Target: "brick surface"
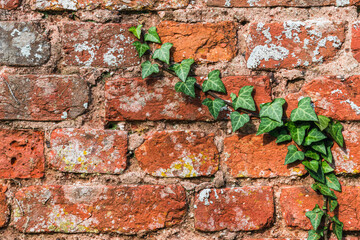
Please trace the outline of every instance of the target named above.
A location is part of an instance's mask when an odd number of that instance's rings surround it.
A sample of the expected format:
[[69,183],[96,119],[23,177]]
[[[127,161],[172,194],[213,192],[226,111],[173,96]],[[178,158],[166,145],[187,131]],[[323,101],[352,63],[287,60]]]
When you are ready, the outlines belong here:
[[47,62],[50,57],[50,43],[46,37],[42,34],[43,30],[38,22],[13,22],[9,21],[7,22],[0,22],[0,43],[2,50],[0,53],[0,64],[19,66],[36,66],[41,65]]
[[273,7],[277,6],[294,7],[300,7],[323,6],[337,6],[339,7],[353,5],[359,5],[359,0],[342,1],[336,0],[294,0],[290,1],[286,0],[255,0],[251,1],[247,0],[233,0],[229,1],[223,0],[209,0],[207,3],[208,6],[225,7]]
[[276,144],[276,139],[267,134],[258,136],[252,135],[235,135],[225,138],[224,143],[223,159],[228,168],[228,170],[233,177],[248,177],[252,178],[286,176],[299,176],[306,173],[302,164],[298,163],[291,164],[290,166],[284,164],[286,155],[288,151],[287,148],[288,144]]
[[210,189],[205,189],[203,190],[195,196],[194,208],[195,228],[202,231],[219,231],[225,229],[232,231],[247,231],[263,229],[270,226],[274,219],[274,212],[273,191],[271,187],[244,187],[240,188]]
[[252,23],[250,26],[250,34],[247,41],[247,51],[246,55],[247,63],[247,67],[251,69],[278,69],[283,68],[290,69],[299,67],[304,68],[310,66],[319,64],[335,56],[344,41],[344,25],[335,22],[321,21],[307,21],[303,22],[297,21],[277,22],[264,24],[262,23]]
[[191,132],[175,131],[166,131],[162,132],[153,132],[146,137],[144,144],[137,149],[135,153],[136,158],[139,162],[141,168],[146,172],[154,176],[163,177],[190,177],[211,176],[218,170],[219,158],[219,154],[214,143],[214,134],[205,135],[205,133],[192,131]]
[[[207,107],[200,103],[206,98],[204,94],[197,91],[199,98],[194,99],[181,93],[177,93],[174,88],[179,79],[169,79],[167,78],[157,79],[125,78],[115,77],[106,81],[105,89],[106,105],[106,117],[108,121],[143,120],[213,120],[213,118],[208,111]],[[228,92],[227,96],[223,95],[224,99],[230,100],[230,93],[237,93],[244,86],[249,85],[253,85],[255,90],[254,97],[258,110],[260,103],[271,102],[271,91],[269,78],[262,76],[233,76],[222,78]],[[229,112],[223,110],[218,119],[226,119]],[[203,82],[203,78],[198,81]]]
[[175,62],[181,62],[183,59],[192,58],[196,61],[201,62],[208,62],[229,61],[236,56],[236,41],[237,37],[235,24],[232,22],[206,23],[197,23],[193,24],[187,23],[180,23],[169,21],[164,21],[157,27],[160,38],[163,43],[168,42],[173,43],[173,58]]
[[12,10],[17,8],[20,4],[20,0],[4,0],[0,2],[0,7],[1,9]]
[[360,22],[355,22],[352,26],[351,30],[352,32],[351,44],[352,54],[353,52],[353,56],[359,63],[360,61]]
[[117,174],[122,172],[126,168],[127,140],[127,132],[111,130],[97,130],[67,129],[57,129],[52,132],[51,137],[51,150],[49,154],[48,162],[51,167],[64,172],[89,173],[113,173]]
[[[322,196],[317,194],[309,187],[304,187],[291,187],[283,188],[281,191],[280,203],[281,209],[286,225],[290,227],[295,227],[303,229],[311,229],[311,223],[305,215],[306,211],[312,210],[317,203],[321,207],[323,202]],[[360,218],[357,213],[360,206],[360,186],[342,186],[342,193],[337,193],[339,205],[339,220],[343,222],[345,231],[356,231],[360,230]]]
[[9,215],[9,209],[7,205],[5,193],[6,189],[7,190],[6,186],[0,185],[0,227],[2,227],[7,223]]
[[48,120],[58,121],[76,117],[83,113],[88,106],[89,98],[89,89],[85,81],[74,75],[67,76],[55,75],[10,75],[0,79],[0,119],[5,120],[14,119],[23,120],[50,121]]
[[107,67],[111,68],[118,67],[124,68],[140,64],[138,55],[134,47],[131,44],[137,39],[127,30],[132,26],[129,24],[124,24],[110,23],[106,24],[86,23],[72,22],[74,23],[65,23],[62,28],[64,57],[64,64],[69,65],[93,67]]
[[181,186],[170,185],[166,186],[154,185],[130,186],[121,186],[117,187],[107,186],[67,186],[50,185],[46,186],[32,186],[19,190],[14,197],[19,201],[19,206],[15,205],[13,211],[14,220],[13,224],[19,231],[28,233],[51,232],[64,232],[68,233],[93,232],[102,232],[135,233],[141,231],[149,231],[171,226],[180,222],[185,213],[186,200],[185,191]]
[[0,137],[1,141],[0,146],[0,178],[41,178],[44,174],[44,135],[42,132],[30,130],[8,130],[2,129],[0,132]]
[[347,120],[360,120],[360,96],[357,94],[360,90],[360,75],[355,75],[344,80],[333,76],[325,77],[321,77],[304,84],[299,92],[287,95],[286,98],[288,106],[286,112],[289,117],[292,110],[298,107],[298,99],[309,96],[315,105],[315,110],[318,114],[342,121]]

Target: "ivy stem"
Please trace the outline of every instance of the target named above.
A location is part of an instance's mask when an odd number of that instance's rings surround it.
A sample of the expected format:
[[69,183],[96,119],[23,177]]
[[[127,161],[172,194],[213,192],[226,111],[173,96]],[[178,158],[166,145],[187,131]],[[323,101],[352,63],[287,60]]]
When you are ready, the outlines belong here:
[[328,202],[328,197],[324,196],[323,197],[323,202],[324,200],[322,211],[323,209],[323,211],[325,215],[324,234],[324,240],[329,240],[329,234],[330,226],[331,222],[328,214],[328,208],[327,210]]

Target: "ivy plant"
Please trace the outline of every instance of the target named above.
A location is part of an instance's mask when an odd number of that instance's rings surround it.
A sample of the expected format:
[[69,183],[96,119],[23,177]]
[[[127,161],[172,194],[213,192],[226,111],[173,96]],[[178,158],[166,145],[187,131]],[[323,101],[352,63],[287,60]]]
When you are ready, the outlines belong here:
[[[175,90],[194,98],[196,97],[196,88],[204,92],[208,97],[201,103],[208,107],[209,111],[216,121],[220,112],[226,109],[231,112],[230,117],[233,133],[246,125],[253,118],[261,119],[257,134],[269,134],[275,137],[277,143],[292,142],[288,147],[288,151],[283,164],[302,163],[313,180],[312,189],[323,196],[324,202],[322,207],[317,205],[305,214],[312,224],[313,229],[308,232],[308,240],[315,240],[322,239],[329,240],[331,228],[339,240],[341,240],[343,233],[343,225],[334,213],[330,217],[330,212],[334,212],[338,206],[337,197],[334,191],[341,192],[341,186],[334,172],[334,163],[331,151],[334,141],[342,148],[344,144],[342,132],[343,126],[339,123],[328,117],[316,114],[309,97],[302,98],[298,103],[297,108],[292,111],[289,119],[285,117],[283,107],[286,102],[284,98],[276,98],[272,102],[260,104],[260,110],[258,115],[253,95],[253,86],[243,86],[238,93],[230,93],[231,102],[223,99],[215,93],[227,93],[225,86],[221,79],[221,74],[219,70],[211,71],[201,86],[195,77],[189,76],[194,59],[186,59],[179,63],[170,64],[172,43],[162,43],[155,27],[150,27],[143,37],[142,24],[129,29],[139,41],[133,43],[140,57],[148,53],[153,56],[141,64],[143,78],[165,71],[179,78],[179,82],[175,86]],[[159,44],[151,54],[149,43]]]

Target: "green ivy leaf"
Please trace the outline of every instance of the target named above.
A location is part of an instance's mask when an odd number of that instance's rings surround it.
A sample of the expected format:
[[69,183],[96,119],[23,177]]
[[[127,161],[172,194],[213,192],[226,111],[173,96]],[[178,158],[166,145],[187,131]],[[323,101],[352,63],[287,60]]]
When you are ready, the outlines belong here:
[[318,122],[314,122],[319,128],[322,131],[327,128],[330,121],[330,119],[328,117],[321,115],[318,116],[319,121]]
[[317,171],[314,171],[306,167],[305,168],[309,173],[312,178],[321,183],[325,183],[326,182],[324,173],[323,172],[321,166],[320,168],[319,166]]
[[[161,47],[161,48],[155,50],[153,55],[152,57],[153,59],[157,59],[166,63],[169,64],[170,58],[170,50],[173,45],[172,43],[164,43]],[[186,78],[183,80],[182,78],[183,82]]]
[[326,161],[322,161],[322,168],[324,173],[326,174],[334,171],[334,170]]
[[129,28],[129,30],[132,34],[133,33],[134,36],[139,39],[141,38],[141,28],[144,26],[142,25],[138,25],[137,27],[133,26]]
[[311,148],[315,149],[314,150],[319,152],[325,155],[327,154],[326,147],[323,141],[319,141],[321,142],[312,143]]
[[294,122],[299,121],[318,121],[318,118],[314,110],[311,105],[311,101],[310,97],[306,97],[302,99],[301,99],[298,104],[298,108],[293,110],[291,113],[290,119]]
[[285,165],[295,162],[298,160],[304,160],[304,153],[300,151],[298,151],[297,147],[295,145],[291,145],[289,146],[288,147],[288,152],[285,159]]
[[312,128],[308,134],[305,139],[304,146],[308,146],[315,142],[318,142],[327,138],[323,133],[316,128]]
[[148,41],[156,43],[161,43],[161,41],[156,29],[156,27],[152,27],[148,29],[148,33],[145,34],[145,41]]
[[324,213],[317,204],[316,205],[312,211],[309,211],[305,213],[306,217],[308,217],[309,218],[314,229],[316,231],[321,223],[322,219],[324,215]]
[[236,94],[232,93],[230,95],[232,101],[233,101],[237,98]]
[[252,111],[256,111],[255,103],[252,96],[253,86],[245,86],[241,88],[238,94],[238,97],[234,100],[233,101],[233,106],[235,110],[239,109],[240,108]]
[[150,49],[150,47],[146,44],[142,44],[141,42],[137,41],[133,43],[132,42],[133,47],[134,45],[139,55],[139,57],[142,57],[146,51]]
[[319,154],[314,151],[310,150],[308,150],[305,152],[305,156],[312,159],[316,160],[320,160],[320,158]]
[[220,71],[218,70],[212,70],[208,75],[208,76],[207,80],[205,80],[202,86],[202,91],[205,92],[209,91],[210,90],[223,93],[226,93],[226,89],[220,77]]
[[338,204],[337,200],[330,199],[329,204],[331,213],[332,212],[336,209],[336,208],[338,205]]
[[159,69],[157,64],[151,64],[151,62],[150,61],[146,61],[141,64],[142,70],[142,78],[144,79],[154,73],[159,73]]
[[343,147],[344,141],[344,139],[342,133],[343,126],[339,122],[335,123],[332,121],[331,121],[326,129],[325,129],[331,136],[340,147]]
[[308,236],[307,240],[319,240],[321,237],[321,235],[317,232],[315,230],[311,230],[308,232]]
[[336,191],[341,192],[341,185],[338,180],[334,173],[330,173],[325,175],[326,181],[326,185],[330,188],[335,190]]
[[238,112],[232,112],[230,115],[231,121],[233,132],[237,131],[239,129],[245,125],[246,123],[250,121],[250,116],[249,118],[248,114],[241,114]]
[[191,66],[194,62],[194,60],[192,59],[186,59],[182,61],[181,64],[175,63],[177,64],[172,65],[170,69],[174,71],[175,71],[176,75],[183,81],[185,81],[187,78],[191,68]]
[[260,127],[259,125],[258,132],[255,134],[258,135],[269,132],[275,129],[275,128],[283,126],[283,123],[280,123],[271,119],[264,117],[265,118],[261,118]]
[[306,168],[311,170],[315,172],[317,172],[319,168],[319,161],[314,160],[312,161],[303,161],[302,163]]
[[181,81],[175,84],[175,89],[177,92],[181,92],[194,98],[195,98],[195,88],[194,86],[196,82],[196,79],[193,77],[188,77],[185,82]]
[[270,103],[265,103],[260,105],[261,110],[260,111],[260,117],[267,117],[278,122],[282,122],[283,110],[283,106],[286,102],[285,99],[281,98],[278,98],[276,99]]
[[326,154],[322,154],[322,156],[327,162],[332,163],[333,156],[332,155],[331,149],[333,145],[334,144],[332,140],[328,139],[325,142],[326,152],[327,152]]
[[285,129],[280,129],[282,130],[278,131],[276,143],[280,143],[288,141],[291,141],[291,137]]
[[310,124],[308,123],[297,123],[290,121],[286,124],[289,130],[290,134],[292,138],[298,145],[302,145],[303,142],[306,134],[306,130],[310,128]]
[[315,184],[311,184],[313,185],[311,186],[314,191],[318,191],[323,195],[331,198],[335,200],[337,200],[337,198],[334,192],[335,191],[332,191],[329,187],[324,184],[320,183],[313,183]]
[[208,107],[210,112],[214,118],[214,119],[218,119],[217,118],[221,109],[222,108],[226,106],[225,102],[223,100],[217,99],[212,100],[208,98],[206,98],[202,103],[202,104],[207,106]]
[[333,230],[335,234],[336,235],[338,240],[342,240],[343,234],[343,228],[344,224],[338,220],[337,216],[333,216],[335,217],[332,217],[332,220],[334,224],[333,226]]

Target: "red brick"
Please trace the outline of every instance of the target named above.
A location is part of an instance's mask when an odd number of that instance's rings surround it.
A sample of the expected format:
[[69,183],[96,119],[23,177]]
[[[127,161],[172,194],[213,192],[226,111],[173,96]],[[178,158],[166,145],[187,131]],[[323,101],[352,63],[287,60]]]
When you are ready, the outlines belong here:
[[[106,117],[108,121],[141,120],[196,120],[200,121],[207,120],[214,120],[208,111],[207,107],[200,103],[206,98],[205,94],[197,92],[199,98],[194,99],[181,93],[177,93],[174,88],[175,84],[180,80],[175,78],[155,79],[127,78],[116,77],[106,81],[105,89],[106,103]],[[254,99],[259,109],[259,103],[271,102],[271,91],[268,77],[260,76],[233,76],[231,77],[225,77],[222,79],[227,89],[228,95],[222,95],[225,99],[230,100],[230,93],[237,93],[243,86],[252,85],[255,87]],[[229,112],[225,111],[220,114],[219,119],[226,119]],[[202,82],[204,79],[198,81]]]
[[63,39],[64,61],[64,65],[69,65],[93,67],[97,67],[124,68],[140,64],[138,55],[134,47],[131,44],[137,39],[127,30],[132,26],[129,24],[120,24],[114,23],[104,24],[72,22],[63,24]]
[[289,165],[284,165],[286,155],[288,151],[287,148],[288,144],[276,144],[276,139],[266,134],[261,136],[249,135],[234,135],[224,139],[224,150],[223,154],[224,162],[233,177],[245,177],[256,178],[265,177],[290,176],[294,175],[299,176],[306,173],[302,164],[296,163]]
[[20,4],[20,0],[4,0],[0,2],[0,7],[1,9],[12,10],[18,8]]
[[348,3],[341,3],[341,1],[335,0],[291,0],[293,1],[285,0],[255,0],[251,1],[247,0],[233,0],[229,1],[223,0],[209,0],[207,3],[208,6],[225,7],[274,7],[278,6],[293,7],[300,7],[323,6],[336,6],[340,7],[341,6],[358,5],[360,1],[358,0],[352,0]]
[[360,62],[360,30],[359,26],[360,22],[355,22],[352,26],[352,32],[351,47],[353,54],[354,58],[359,62]]
[[198,62],[208,62],[229,61],[236,56],[236,42],[237,37],[235,24],[232,22],[206,23],[180,23],[169,21],[163,21],[157,28],[158,32],[162,42],[169,42],[174,44],[173,49],[173,58],[175,62],[179,62],[184,59],[191,58]]
[[42,132],[30,130],[8,130],[2,129],[0,132],[0,137],[1,141],[0,146],[0,178],[10,179],[13,178],[41,178],[44,174],[44,135]]
[[214,134],[205,135],[205,133],[192,131],[191,132],[175,131],[164,131],[162,132],[152,132],[145,138],[145,142],[135,151],[135,155],[142,169],[146,172],[154,176],[161,177],[196,177],[213,175],[218,170],[219,158],[219,154],[215,144],[214,143]]
[[7,187],[2,185],[0,185],[0,227],[2,227],[7,223],[9,215],[10,214],[9,209],[7,205],[5,193],[7,189]]
[[[295,227],[307,230],[311,228],[311,223],[305,215],[306,212],[311,210],[315,207],[315,203],[322,207],[323,201],[322,196],[316,193],[309,187],[288,187],[281,190],[280,204],[282,213],[285,220],[286,225],[290,227]],[[360,230],[360,217],[357,213],[360,208],[360,186],[342,186],[342,193],[337,193],[339,205],[339,220],[343,222],[345,231],[356,231]]]
[[251,69],[278,69],[283,68],[290,69],[298,67],[303,68],[310,66],[319,64],[334,57],[344,41],[345,36],[343,24],[327,21],[308,21],[304,22],[296,21],[288,21],[286,22],[277,22],[264,24],[262,23],[254,23],[250,25],[250,34],[248,39],[246,56],[247,62],[247,67]]
[[13,215],[14,217],[13,224],[19,231],[28,233],[51,232],[82,233],[80,232],[102,232],[135,233],[141,231],[149,231],[172,226],[180,222],[185,214],[186,200],[186,195],[185,191],[181,186],[171,185],[166,186],[154,185],[130,186],[69,186],[50,185],[46,186],[32,186],[21,189],[16,193],[15,197],[20,205],[14,205]]
[[263,229],[270,226],[274,219],[274,213],[273,190],[271,187],[244,187],[240,188],[210,189],[205,189],[203,190],[195,196],[194,208],[195,228],[202,231],[219,231],[225,229],[232,231],[247,231]]
[[75,118],[84,112],[88,106],[89,98],[89,89],[85,81],[74,75],[67,76],[57,75],[11,75],[6,77],[7,80],[0,78],[0,119],[5,120],[15,119],[20,120],[50,121],[58,121],[70,118]]
[[51,150],[49,154],[48,162],[51,167],[64,172],[89,173],[113,173],[117,174],[122,172],[126,168],[127,152],[127,133],[122,131],[108,130],[102,130],[64,129],[57,129],[52,132],[51,137]]
[[314,103],[316,113],[322,115],[343,121],[346,120],[360,120],[360,97],[357,92],[360,92],[360,75],[356,75],[344,80],[337,78],[333,76],[329,77],[322,77],[313,80],[305,84],[299,92],[287,95],[286,99],[288,104],[287,111],[287,115],[290,116],[292,110],[297,108],[298,100],[304,97],[310,97]]

